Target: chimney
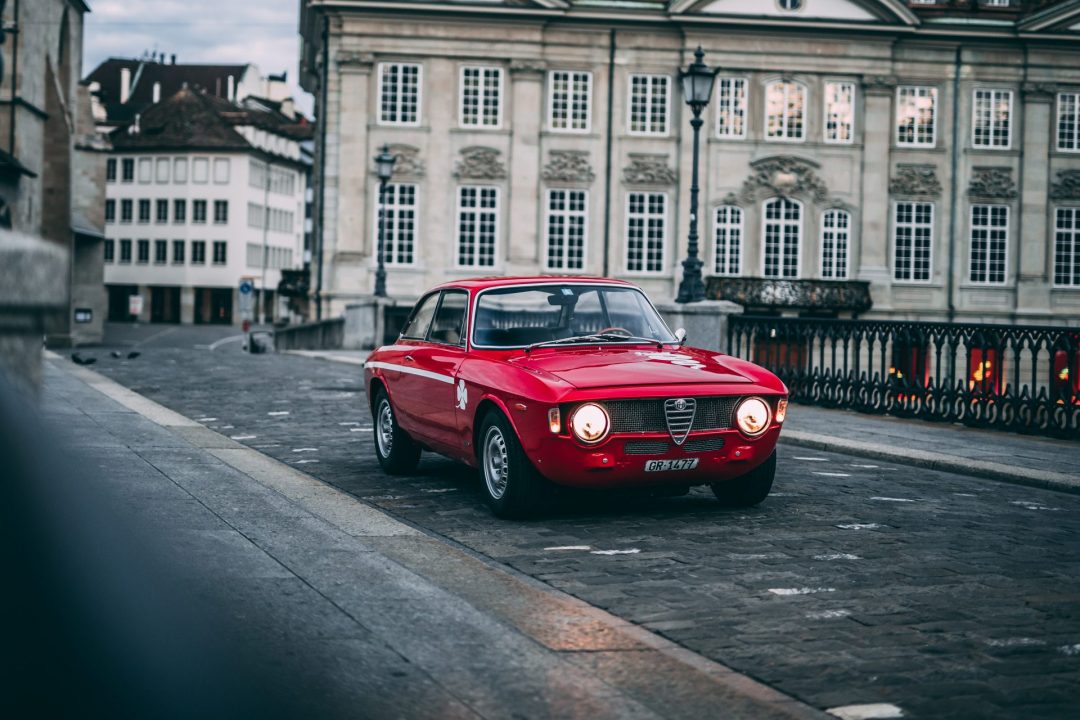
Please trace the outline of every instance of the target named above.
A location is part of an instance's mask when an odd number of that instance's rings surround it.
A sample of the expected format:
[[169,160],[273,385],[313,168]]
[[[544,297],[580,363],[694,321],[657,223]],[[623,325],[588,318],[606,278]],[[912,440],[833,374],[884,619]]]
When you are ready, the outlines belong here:
[[126,104],[130,98],[131,80],[131,73],[130,69],[125,67],[126,68],[121,68],[120,77],[120,104]]
[[227,79],[228,87],[228,93],[227,97],[229,101],[235,101],[235,79],[233,75],[229,75]]
[[152,94],[152,102],[155,104],[160,102],[161,96],[161,83],[156,81],[153,85]]
[[175,53],[171,55],[171,65],[175,65],[177,60],[177,56]]

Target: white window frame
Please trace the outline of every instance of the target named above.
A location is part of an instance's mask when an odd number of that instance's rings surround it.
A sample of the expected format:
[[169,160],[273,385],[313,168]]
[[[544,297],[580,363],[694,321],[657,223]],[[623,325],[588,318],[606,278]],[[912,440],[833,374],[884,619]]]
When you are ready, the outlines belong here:
[[[934,275],[934,260],[936,217],[936,203],[931,201],[902,200],[892,202],[890,223],[892,227],[892,283],[908,285],[927,285],[932,283]],[[927,279],[915,279],[914,245],[915,229],[920,226],[912,221],[912,257],[910,267],[911,278],[903,279],[897,277],[898,265],[897,261],[898,239],[898,228],[897,209],[900,204],[923,205],[930,205],[930,218],[929,222],[930,238],[927,267]]]
[[[804,83],[794,80],[775,79],[765,83],[763,138],[764,142],[806,143],[807,136],[809,89]],[[789,117],[786,111],[789,103],[785,102],[781,116],[781,127],[784,131],[784,135],[774,136],[769,136],[769,113],[768,108],[770,88],[774,86],[792,86],[797,90],[802,92],[802,123],[800,136],[792,136],[788,134],[790,122]],[[785,101],[790,97],[789,93],[785,92]]]
[[[377,87],[376,94],[378,107],[377,120],[378,125],[405,127],[417,127],[421,125],[422,111],[423,85],[423,65],[419,63],[401,62],[380,62],[377,68]],[[414,121],[390,120],[384,116],[383,96],[384,80],[384,71],[391,67],[399,67],[399,91],[394,104],[394,110],[400,119],[402,115],[403,96],[401,91],[403,87],[400,68],[413,67],[417,69],[416,84],[416,112]]]
[[[746,212],[742,207],[732,204],[723,204],[715,207],[713,211],[713,253],[712,274],[716,276],[729,277],[742,275],[742,259],[745,242]],[[734,254],[736,267],[734,271],[727,270],[732,260],[731,239],[732,229],[738,232],[738,248]],[[721,257],[719,245],[721,230],[724,230],[726,239],[724,258],[724,270],[719,269]],[[728,210],[728,221],[721,223],[719,216],[721,210]],[[738,212],[738,222],[731,221],[732,210]]]
[[[822,129],[825,144],[846,145],[853,144],[855,140],[856,124],[856,114],[857,88],[855,82],[843,80],[829,80],[824,85],[823,120]],[[850,88],[850,135],[849,139],[829,138],[829,125],[830,117],[835,114],[831,110],[832,97],[830,91],[831,87],[846,87]]]
[[[593,89],[594,84],[592,72],[586,70],[557,69],[548,71],[548,106],[547,117],[548,129],[552,132],[574,134],[581,134],[591,132]],[[555,76],[560,73],[568,75],[567,84],[567,106],[566,127],[556,127],[554,114],[555,98]],[[578,128],[572,127],[574,121],[573,108],[575,93],[580,93],[579,83],[574,78],[578,75],[585,76],[584,86],[585,104],[585,110],[584,127]]]
[[[1008,205],[997,203],[976,203],[971,205],[969,216],[968,249],[968,282],[973,285],[990,286],[1002,286],[1007,283],[1009,270],[1008,258],[1009,250],[1011,213]],[[974,234],[978,228],[986,231],[986,257],[984,264],[983,273],[987,276],[985,280],[974,280],[975,268],[974,248],[975,240]],[[991,249],[992,235],[995,231],[1004,233],[1002,253],[1001,280],[991,280]],[[989,222],[995,208],[1003,208],[1005,213],[1004,226],[996,226]],[[976,227],[975,222],[976,209],[985,208],[987,212],[988,225]]]
[[[902,85],[897,87],[895,98],[896,110],[894,120],[894,138],[897,146],[907,148],[935,148],[938,134],[939,115],[938,101],[939,97],[938,87],[930,85]],[[901,139],[900,112],[901,97],[905,91],[916,91],[914,97],[920,97],[917,91],[930,90],[929,96],[932,100],[932,127],[931,140],[927,142],[921,142],[917,140],[918,134],[918,122],[916,118],[915,139],[909,142]]]
[[[670,223],[671,203],[670,195],[667,191],[644,190],[634,190],[626,193],[625,203],[624,248],[624,270],[628,275],[653,277],[665,275],[667,271],[668,253],[668,248],[671,231]],[[661,216],[663,221],[663,233],[661,247],[660,268],[656,270],[648,270],[648,256],[647,252],[648,240],[648,230],[647,219],[652,215],[647,211],[648,199],[650,195],[661,195],[664,199],[664,209]],[[631,198],[635,195],[645,195],[646,211],[643,216],[646,220],[642,242],[642,270],[630,270],[630,226],[631,214],[630,210]]]
[[[544,198],[543,235],[543,266],[545,270],[556,272],[575,273],[585,273],[588,263],[589,208],[590,196],[588,189],[578,188],[557,187],[545,189]],[[562,266],[557,267],[550,264],[551,254],[551,217],[556,214],[561,215],[566,221],[564,227],[564,243],[562,253]],[[581,267],[577,268],[568,267],[569,257],[569,218],[581,218],[582,222],[581,255]],[[567,197],[567,208],[561,211],[553,212],[551,208],[552,194],[559,192],[568,194],[580,192],[583,196],[583,209],[579,211],[568,209],[569,197]]]
[[[1055,128],[1056,141],[1055,145],[1057,152],[1072,153],[1080,153],[1080,90],[1070,92],[1059,92],[1056,97]],[[1071,117],[1073,128],[1072,147],[1067,147],[1062,144],[1062,138],[1061,127],[1064,114],[1063,109],[1063,102],[1066,97],[1071,98],[1072,110]]]
[[[853,223],[853,214],[841,208],[828,208],[821,214],[820,233],[820,267],[822,279],[839,280],[849,279],[851,250],[851,238]],[[826,232],[833,232],[832,262],[830,268],[831,274],[826,273],[825,241]],[[835,224],[831,229],[826,227],[826,220],[830,215],[847,216],[847,228],[841,228]],[[842,265],[837,261],[839,241],[843,236],[844,258]]]
[[[977,149],[1010,150],[1012,145],[1014,107],[1012,90],[997,88],[988,88],[979,87],[972,90],[971,128],[971,141],[972,147]],[[993,142],[995,128],[998,124],[994,116],[994,109],[996,105],[997,96],[1004,93],[1008,95],[1008,102],[1007,131],[1005,144],[997,144]],[[979,93],[991,93],[990,124],[987,131],[990,142],[982,143],[977,142],[976,129],[978,125],[979,113],[978,109]]]
[[[1080,275],[1077,269],[1080,265],[1080,206],[1060,206],[1054,208],[1054,218],[1053,231],[1054,235],[1053,254],[1053,275],[1052,286],[1060,288],[1080,289],[1080,279],[1076,282],[1069,281],[1065,282],[1058,282],[1058,233],[1067,232],[1071,237],[1072,241],[1067,264],[1068,276],[1070,278]],[[1062,230],[1060,224],[1060,216],[1062,212],[1073,214],[1073,227],[1069,230]]]
[[[715,136],[720,139],[733,140],[746,140],[749,121],[749,79],[741,76],[718,76],[716,80],[716,91],[717,95],[716,108]],[[730,85],[732,94],[729,112],[733,115],[737,110],[741,108],[741,132],[736,133],[722,127],[721,99],[723,95],[723,85],[727,81]],[[736,103],[735,88],[741,84],[742,90],[741,106]]]
[[[490,65],[461,65],[459,73],[459,90],[458,94],[459,104],[459,124],[462,128],[486,130],[500,130],[503,126],[503,117],[505,106],[505,72],[502,67]],[[476,123],[466,123],[465,106],[465,78],[467,70],[477,70],[481,71]],[[496,123],[492,124],[483,123],[483,116],[485,77],[486,71],[494,71],[498,74]]]
[[[627,79],[626,126],[628,135],[642,137],[666,137],[670,135],[671,127],[671,113],[673,84],[669,75],[644,73],[631,73]],[[646,86],[647,90],[645,100],[647,111],[644,123],[646,130],[634,130],[633,115],[633,84],[635,78],[647,78]],[[661,80],[666,87],[664,111],[664,127],[662,131],[652,129],[651,107],[654,92],[653,83]]]
[[[398,262],[395,258],[397,252],[399,237],[399,229],[397,220],[393,221],[387,220],[386,233],[383,256],[385,265],[396,267],[417,267],[417,260],[420,236],[419,232],[420,210],[420,194],[419,185],[415,183],[392,183],[387,183],[386,202],[387,209],[395,212],[394,218],[398,217],[398,212],[403,208],[410,208],[413,213],[412,248],[411,252],[412,258],[411,262]],[[377,248],[380,218],[379,186],[375,185],[375,191],[373,236]],[[414,202],[411,206],[401,204],[399,200],[401,187],[412,187]],[[377,261],[377,253],[373,253],[372,259]]]
[[[793,198],[778,197],[771,197],[762,203],[761,247],[761,277],[772,279],[802,279],[802,259],[804,243],[804,226],[806,218],[806,208],[805,204]],[[766,275],[767,259],[767,236],[769,221],[767,217],[768,207],[772,202],[785,200],[795,204],[799,209],[799,219],[796,224],[797,230],[796,242],[797,246],[795,275],[787,276],[783,274],[786,243],[786,237],[782,229],[787,225],[791,225],[791,221],[782,218],[778,221],[780,228],[780,244],[778,250],[778,268],[779,274],[772,276]]]
[[[460,270],[470,270],[486,268],[497,269],[501,266],[500,260],[501,240],[501,216],[502,194],[500,186],[479,184],[463,184],[457,186],[455,194],[454,268]],[[494,208],[481,209],[479,206],[473,210],[478,211],[493,212],[495,229],[492,255],[493,260],[492,265],[482,265],[477,262],[470,265],[461,264],[461,216],[464,209],[461,203],[463,191],[467,188],[475,189],[478,193],[485,189],[493,189],[495,201]],[[477,238],[477,247],[474,255],[477,260],[480,256],[479,247],[479,238]]]

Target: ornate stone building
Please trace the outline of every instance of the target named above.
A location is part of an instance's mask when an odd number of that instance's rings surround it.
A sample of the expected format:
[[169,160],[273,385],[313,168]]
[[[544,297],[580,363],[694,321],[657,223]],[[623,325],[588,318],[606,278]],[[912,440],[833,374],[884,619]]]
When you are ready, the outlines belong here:
[[1062,323],[1080,320],[1080,2],[868,0],[548,0],[368,3],[357,0],[305,0],[301,15],[303,83],[316,95],[320,132],[317,154],[318,289],[324,312],[333,314],[372,289],[379,213],[372,158],[385,143],[400,157],[388,196],[386,257],[390,295],[407,298],[444,279],[480,274],[595,273],[633,279],[660,300],[674,297],[687,244],[692,137],[678,76],[700,44],[718,75],[703,130],[701,231],[710,293],[757,307],[809,313],[861,312],[878,317]]

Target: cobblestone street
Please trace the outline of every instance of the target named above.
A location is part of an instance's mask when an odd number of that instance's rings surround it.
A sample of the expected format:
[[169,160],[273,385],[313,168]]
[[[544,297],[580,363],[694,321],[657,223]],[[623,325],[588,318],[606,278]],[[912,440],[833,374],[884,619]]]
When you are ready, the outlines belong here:
[[203,348],[145,346],[137,360],[102,357],[94,369],[209,428],[293,466],[431,534],[442,537],[633,622],[819,708],[881,702],[897,704],[908,717],[1073,717],[1080,698],[1080,497],[782,445],[774,494],[751,512],[723,510],[703,488],[685,497],[660,499],[627,494],[566,492],[553,512],[533,523],[495,520],[481,502],[477,475],[468,469],[426,453],[415,477],[394,479],[380,472],[372,448],[371,422],[359,367],[288,355],[248,356],[232,345],[213,352]]

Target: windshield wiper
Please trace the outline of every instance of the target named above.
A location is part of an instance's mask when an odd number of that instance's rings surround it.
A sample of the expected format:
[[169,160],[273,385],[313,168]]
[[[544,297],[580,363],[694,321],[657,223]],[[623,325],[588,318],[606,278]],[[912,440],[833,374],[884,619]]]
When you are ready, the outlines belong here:
[[662,342],[656,339],[625,335],[614,333],[602,333],[594,334],[584,335],[538,342],[528,345],[525,349],[526,354],[535,348],[552,345],[558,345],[578,343],[587,343],[591,341],[630,341],[643,342],[657,345],[658,348],[662,348]]

